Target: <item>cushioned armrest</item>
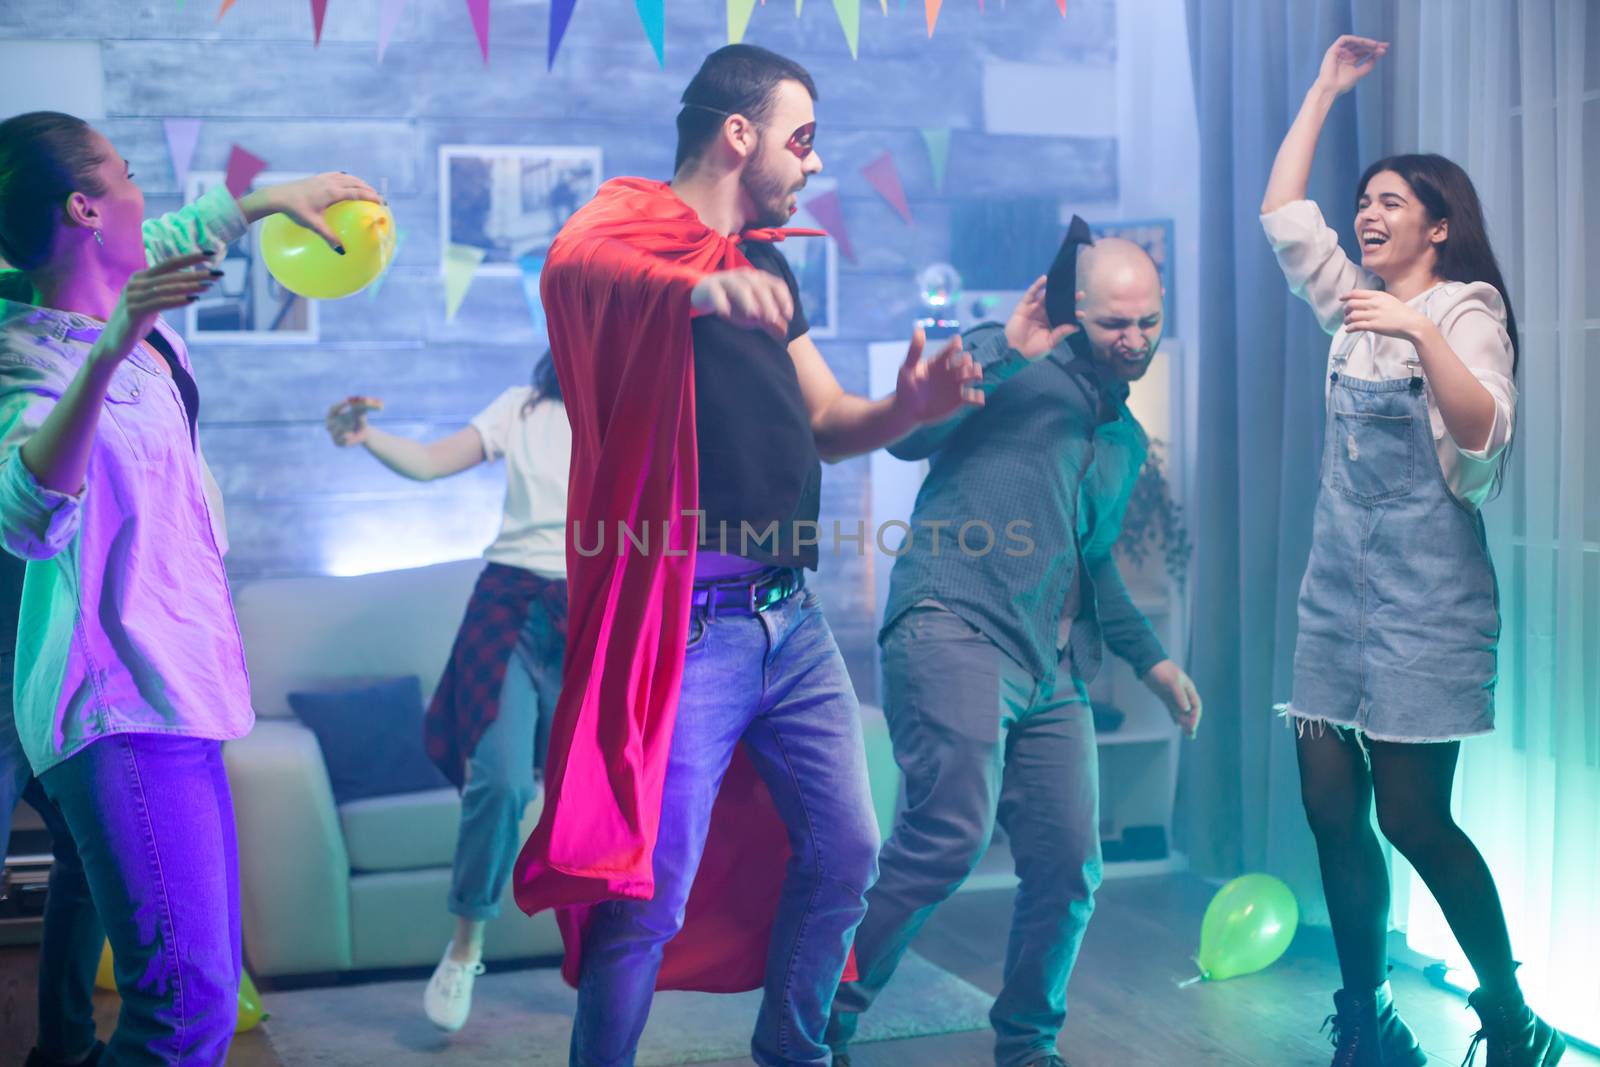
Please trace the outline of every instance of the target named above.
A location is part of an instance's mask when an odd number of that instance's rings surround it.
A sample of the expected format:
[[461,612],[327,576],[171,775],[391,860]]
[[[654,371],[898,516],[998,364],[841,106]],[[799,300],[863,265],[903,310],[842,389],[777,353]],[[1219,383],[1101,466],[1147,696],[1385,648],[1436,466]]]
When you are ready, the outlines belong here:
[[314,734],[297,722],[259,718],[251,735],[224,745],[224,758],[233,796],[238,837],[241,907],[244,947],[251,972],[259,976],[314,973],[346,969],[351,966],[349,891],[350,864],[321,752]]

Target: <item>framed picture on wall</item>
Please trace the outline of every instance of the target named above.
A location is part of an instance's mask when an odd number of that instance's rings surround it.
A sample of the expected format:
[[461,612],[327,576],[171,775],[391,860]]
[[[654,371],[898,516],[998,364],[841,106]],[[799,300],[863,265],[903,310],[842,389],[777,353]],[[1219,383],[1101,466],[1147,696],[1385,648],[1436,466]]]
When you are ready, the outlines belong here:
[[1176,255],[1174,240],[1174,222],[1171,218],[1112,222],[1098,224],[1090,222],[1091,229],[1096,239],[1104,237],[1119,237],[1137,244],[1149,254],[1160,271],[1165,297],[1163,334],[1177,337],[1177,295],[1174,282],[1174,266]]
[[[217,267],[225,272],[222,278],[185,311],[185,332],[188,343],[305,344],[319,338],[317,302],[288,291],[268,272],[260,254],[260,226],[254,226],[229,246]],[[192,202],[226,180],[223,171],[199,171],[188,174],[185,202]],[[255,177],[255,188],[295,180],[308,175],[267,171]]]
[[[778,243],[776,247],[783,253],[796,277],[811,336],[824,339],[835,337],[838,331],[838,248],[833,238],[795,237]],[[809,199],[837,190],[837,180],[812,178],[799,196],[799,210],[787,225],[802,228],[821,228],[820,224],[805,208]]]
[[478,274],[516,276],[524,272],[518,260],[542,262],[552,239],[565,221],[597,191],[602,172],[602,149],[597,146],[441,145],[439,162],[440,256],[453,243],[484,249],[485,255]]

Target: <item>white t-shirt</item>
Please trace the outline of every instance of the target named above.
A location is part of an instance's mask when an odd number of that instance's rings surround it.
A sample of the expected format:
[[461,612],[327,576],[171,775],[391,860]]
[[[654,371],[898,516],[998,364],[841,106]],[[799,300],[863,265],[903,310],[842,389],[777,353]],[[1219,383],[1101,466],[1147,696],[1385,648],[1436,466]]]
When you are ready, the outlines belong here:
[[[1481,450],[1462,448],[1448,434],[1430,387],[1426,392],[1432,430],[1440,465],[1448,486],[1459,500],[1476,507],[1489,495],[1500,455],[1512,436],[1516,391],[1512,378],[1513,352],[1506,328],[1505,306],[1497,290],[1487,283],[1444,282],[1412,298],[1407,304],[1422,311],[1437,325],[1454,353],[1494,398],[1496,416],[1488,440]],[[1260,217],[1281,267],[1294,292],[1311,305],[1325,331],[1333,335],[1329,369],[1341,353],[1347,358],[1343,371],[1355,379],[1380,380],[1409,377],[1416,351],[1409,341],[1364,331],[1353,335],[1344,331],[1342,295],[1356,288],[1383,289],[1383,282],[1347,257],[1314,201],[1294,201]]]
[[486,460],[506,459],[507,486],[499,534],[484,554],[488,561],[526,569],[547,578],[562,579],[566,576],[565,521],[571,446],[570,426],[562,403],[548,398],[525,410],[533,391],[529,386],[516,386],[505,391],[470,423],[480,436]]

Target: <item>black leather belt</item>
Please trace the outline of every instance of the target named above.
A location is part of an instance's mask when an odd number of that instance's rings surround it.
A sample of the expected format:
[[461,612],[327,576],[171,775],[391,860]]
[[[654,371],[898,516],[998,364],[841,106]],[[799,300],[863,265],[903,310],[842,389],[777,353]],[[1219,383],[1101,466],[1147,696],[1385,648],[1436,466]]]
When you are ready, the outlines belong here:
[[733,579],[716,579],[694,583],[691,604],[694,609],[703,610],[712,617],[722,613],[745,614],[759,614],[777,605],[804,587],[804,571],[797,568],[773,567],[759,572],[753,576]]

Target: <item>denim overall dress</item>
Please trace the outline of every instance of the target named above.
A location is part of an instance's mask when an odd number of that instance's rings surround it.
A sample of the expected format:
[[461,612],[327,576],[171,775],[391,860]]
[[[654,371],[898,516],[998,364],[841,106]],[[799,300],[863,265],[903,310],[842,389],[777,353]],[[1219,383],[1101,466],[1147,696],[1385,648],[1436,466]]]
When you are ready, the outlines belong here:
[[1372,381],[1349,378],[1341,372],[1355,339],[1335,358],[1329,393],[1322,469],[1310,557],[1300,591],[1292,702],[1283,709],[1298,727],[1314,721],[1354,729],[1374,741],[1439,742],[1492,731],[1500,624],[1496,581],[1480,513],[1451,493],[1438,460],[1419,363],[1411,361],[1411,377]]

